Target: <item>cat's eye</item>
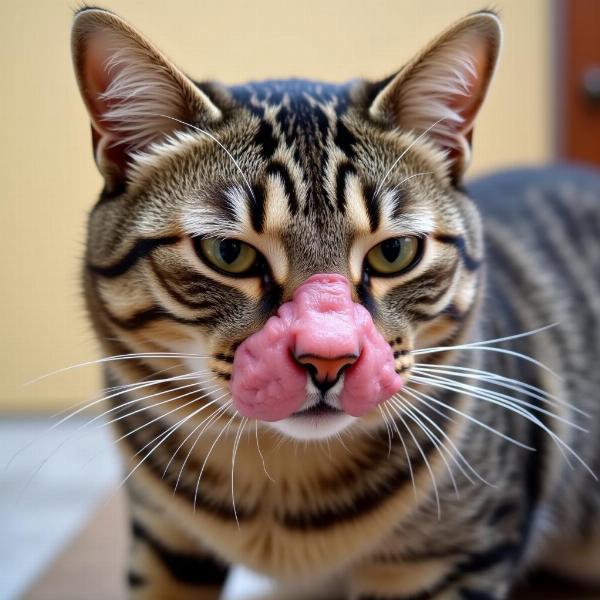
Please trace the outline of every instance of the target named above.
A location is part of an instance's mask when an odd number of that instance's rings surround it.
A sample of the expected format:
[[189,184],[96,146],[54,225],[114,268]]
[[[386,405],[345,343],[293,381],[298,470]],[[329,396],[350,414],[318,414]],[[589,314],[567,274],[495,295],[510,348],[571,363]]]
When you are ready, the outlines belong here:
[[366,267],[375,274],[387,276],[400,274],[417,264],[421,254],[422,240],[414,236],[397,237],[390,238],[373,247],[367,254],[366,259]]
[[253,247],[239,240],[231,238],[200,238],[194,240],[194,246],[203,259],[218,270],[222,271],[226,273],[238,276],[248,274],[253,270],[257,263],[258,253]]

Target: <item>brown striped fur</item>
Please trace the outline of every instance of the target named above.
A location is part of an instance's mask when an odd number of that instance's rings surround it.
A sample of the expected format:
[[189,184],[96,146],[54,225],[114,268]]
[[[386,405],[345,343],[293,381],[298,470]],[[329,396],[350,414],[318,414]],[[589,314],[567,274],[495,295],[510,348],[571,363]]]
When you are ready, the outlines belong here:
[[[273,597],[336,597],[353,599],[502,599],[527,567],[545,564],[563,573],[598,583],[600,487],[581,463],[600,471],[597,357],[600,353],[598,278],[599,187],[557,189],[553,199],[547,189],[514,192],[509,214],[479,209],[460,185],[470,152],[472,121],[487,90],[501,42],[496,16],[486,12],[471,15],[449,29],[394,77],[379,83],[359,81],[341,85],[291,80],[227,87],[214,83],[194,84],[147,40],[112,13],[94,8],[78,12],[72,35],[77,78],[91,117],[96,160],[106,187],[90,215],[83,281],[90,317],[106,355],[155,354],[107,363],[107,385],[146,384],[109,399],[124,458],[131,506],[133,544],[129,578],[131,598],[217,598],[229,564],[242,564],[274,578],[282,587]],[[344,274],[393,350],[397,369],[408,381],[408,389],[432,395],[444,405],[404,395],[402,408],[390,404],[354,421],[338,435],[325,440],[298,441],[263,422],[246,424],[226,405],[235,347],[264,324],[302,281],[318,271]],[[538,425],[511,409],[418,380],[426,365],[483,369],[522,381],[566,402],[550,406],[557,415],[591,431],[587,435],[538,410]],[[235,278],[212,269],[195,254],[194,236],[243,238],[266,258],[260,276]],[[367,251],[388,237],[410,234],[423,238],[424,255],[412,269],[396,277],[373,277],[363,263]],[[560,371],[564,379],[553,378],[541,367],[504,353],[462,350],[417,354],[422,349],[506,336],[559,321],[561,325],[501,346],[524,353]],[[581,459],[571,471],[540,423],[569,444]],[[520,389],[510,395],[539,409],[546,407]],[[532,453],[492,432],[491,428],[537,450]],[[442,119],[434,128],[436,110],[463,120]],[[474,80],[461,93],[460,72]],[[171,352],[203,356],[170,357]],[[191,381],[188,372],[205,369]]]

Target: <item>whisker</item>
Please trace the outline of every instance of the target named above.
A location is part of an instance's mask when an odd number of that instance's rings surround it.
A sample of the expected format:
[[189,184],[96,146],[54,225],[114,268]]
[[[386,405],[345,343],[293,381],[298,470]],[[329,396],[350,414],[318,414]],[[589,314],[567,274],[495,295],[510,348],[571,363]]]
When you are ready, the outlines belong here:
[[[174,495],[177,490],[186,465],[193,451],[204,432],[216,421],[222,416],[233,403],[230,399],[220,407],[215,410],[212,414],[196,426],[181,443],[172,456],[163,473],[163,477],[164,477],[172,461],[181,448],[194,433],[203,425],[204,425],[192,444],[180,468],[173,491]],[[216,400],[218,400],[226,396],[227,394],[223,395]]]
[[[109,393],[116,391],[125,390],[140,384],[151,382],[159,383],[165,381],[169,381],[171,377],[165,377],[150,379],[155,376],[180,367],[186,363],[179,362],[179,363],[166,368],[155,371],[135,382],[117,385],[104,388],[103,393]],[[202,370],[192,372],[199,375],[204,375],[213,373],[212,369],[204,369]]]
[[[127,390],[122,390],[94,400],[76,404],[79,408],[71,412],[48,427],[41,433],[18,449],[10,458],[5,465],[4,470],[9,468],[16,458],[35,443],[43,439],[60,426],[90,408],[98,404],[119,396],[129,391],[135,391],[160,383],[166,383],[172,381],[196,378],[194,373],[139,384],[133,384],[137,386]],[[119,405],[117,409],[128,403]]]
[[[462,344],[458,346],[444,346],[432,347],[431,349],[458,348],[470,347],[483,345],[497,343],[528,337],[557,326],[561,323],[555,321],[554,323],[531,330],[508,336],[473,342]],[[430,350],[430,347],[423,349],[419,349],[413,353],[421,353],[422,350]]]
[[[145,428],[160,420],[161,419],[174,413],[209,396],[213,391],[209,391],[196,397],[173,409],[156,417],[149,421],[137,427],[118,438],[112,443],[115,444]],[[194,416],[209,406],[217,401],[217,399],[215,399],[195,410],[181,421],[182,424],[187,422],[188,418]],[[136,455],[146,448],[145,447],[136,453]]]
[[408,146],[392,164],[378,185],[372,198],[375,199],[379,193],[385,183],[390,174],[403,157],[410,151],[412,147],[416,144],[424,137],[446,117],[443,117],[435,122],[419,135],[416,139],[411,142]]
[[[149,382],[151,377],[178,367],[184,363],[179,363],[170,367],[154,372],[138,381],[133,383],[104,387],[101,393],[105,394],[128,389],[140,384]],[[55,419],[60,417],[71,411],[88,403],[90,400],[82,400],[84,401],[77,402],[64,409],[52,414],[50,418]],[[167,379],[155,379],[154,382],[167,381]]]
[[[122,481],[119,486],[120,490],[127,481],[158,448],[186,422],[194,416],[206,408],[207,404],[194,411],[189,415],[178,422],[176,427],[175,427],[155,445],[129,473]],[[123,438],[135,432],[135,431],[130,432],[125,436]],[[149,422],[143,426],[149,425]]]
[[417,375],[412,378],[421,383],[429,381],[430,383],[434,381],[458,387],[458,388],[475,392],[510,404],[522,406],[546,415],[585,433],[589,433],[589,431],[575,423],[541,407],[521,399],[510,396],[501,392],[464,383],[459,382],[449,378],[436,375],[431,374],[427,375]]
[[[218,401],[218,398],[207,403],[195,411],[193,411],[193,415],[188,415],[188,417],[182,417],[179,421],[171,425],[166,429],[161,432],[151,440],[148,442],[133,455],[133,459],[139,455],[147,448],[155,442],[162,438],[166,436],[172,431],[184,425],[187,421],[190,416],[195,416]],[[196,401],[200,400],[205,396],[201,396],[196,399]],[[164,472],[163,475],[164,478]]]
[[438,520],[441,520],[441,506],[437,484],[434,473],[424,452],[421,446],[401,414],[395,406],[396,405],[391,404],[390,408],[400,419],[402,423],[407,430],[414,442],[416,447],[422,458],[430,476],[432,483],[436,501]]
[[[70,442],[76,437],[82,435],[82,430],[89,426],[94,421],[102,416],[101,414],[90,421],[87,422],[78,427],[73,433],[63,440],[43,459],[40,462],[29,477],[21,491],[20,498],[34,479],[48,463],[66,444]],[[86,464],[90,463],[102,453],[102,451],[92,457]],[[106,426],[105,424],[101,424],[100,427]],[[189,393],[196,393],[195,389],[194,391]],[[148,424],[153,422],[158,419],[155,419]]]
[[[121,411],[126,407],[158,396],[188,388],[205,384],[210,383],[213,379],[205,379],[201,380],[196,380],[192,383],[172,388],[167,388],[163,390],[146,395],[140,398],[136,398],[118,404],[104,411],[89,421],[85,424],[88,425],[100,419],[113,412]],[[108,400],[123,394],[115,394],[102,398],[102,400]],[[134,392],[141,388],[137,388],[135,389],[127,390],[127,392]],[[186,377],[186,379],[196,379],[194,375],[191,377]]]
[[24,383],[23,386],[28,386],[50,377],[67,372],[71,370],[88,366],[103,364],[114,361],[135,360],[142,358],[211,358],[210,355],[203,355],[191,353],[168,353],[136,353],[111,356],[72,365],[55,370],[37,377]]
[[[167,403],[170,403],[197,393],[199,391],[206,391],[207,395],[221,388],[217,384],[209,386],[201,386],[201,384],[190,384],[176,388],[173,391],[192,387],[201,389],[194,389],[190,391],[162,401],[149,405],[143,407],[117,417],[107,422],[101,424],[100,427],[106,427],[114,423],[144,411],[149,410]],[[100,417],[96,417],[91,422]]]
[[[535,451],[535,448],[523,443],[477,419],[471,415],[452,406],[432,396],[414,388],[409,388],[420,397],[420,401],[430,407],[431,407],[426,400],[443,407],[450,411],[459,415],[506,440],[518,446],[530,451]],[[408,385],[405,389],[409,389]]]
[[457,350],[473,350],[486,351],[509,355],[520,358],[537,366],[559,379],[563,379],[562,377],[550,368],[539,361],[528,355],[514,351],[502,348],[490,347],[482,345],[478,346],[466,345],[458,345],[454,346],[451,346],[420,350],[410,352],[415,355],[426,354]]
[[433,432],[423,422],[410,408],[410,404],[397,396],[391,399],[391,403],[404,412],[405,415],[409,418],[420,428],[436,449],[446,467],[448,473],[457,498],[460,499],[460,495],[454,475],[450,466],[442,450],[449,452],[445,446]]
[[396,433],[397,433],[404,451],[407,462],[412,485],[414,498],[416,503],[418,503],[418,496],[412,463],[406,444],[403,438],[390,410],[389,406],[386,405],[389,400],[383,404],[383,408],[386,410],[392,426],[395,428]]
[[442,346],[412,350],[411,355],[418,355],[457,350],[472,350],[476,349],[501,353],[514,356],[525,360],[540,367],[559,379],[563,378],[547,366],[530,356],[514,351],[502,348],[496,348],[488,347],[488,345],[521,338],[531,336],[559,325],[557,322],[538,328],[509,336],[451,346]]
[[335,436],[336,439],[346,452],[352,456],[352,450],[347,446],[342,437],[345,432],[338,432]]
[[196,505],[200,482],[205,468],[209,458],[211,454],[219,440],[230,425],[237,416],[237,410],[236,412],[223,427],[218,434],[210,447],[201,467],[198,478],[196,484],[193,503],[194,511],[196,510]]
[[421,176],[433,174],[433,172],[420,172],[406,177],[395,186],[391,191],[391,193],[392,193],[407,181],[416,177]]
[[388,458],[390,457],[391,453],[392,442],[392,438],[390,426],[387,418],[385,414],[381,405],[378,405],[378,408],[381,415],[386,428],[388,440]]
[[[460,458],[469,471],[478,479],[487,486],[497,487],[481,476],[472,466],[460,450],[454,443],[450,436],[432,419],[416,406],[407,399],[404,399],[406,403],[426,420],[447,440],[449,444]],[[468,480],[473,483],[473,481],[469,475],[464,471],[458,460],[454,456],[454,459],[458,467]],[[403,391],[407,393],[418,401],[419,399],[417,395],[411,390],[406,387]],[[441,412],[433,407],[429,407],[436,412]]]
[[522,381],[503,376],[489,371],[453,365],[422,364],[416,363],[413,367],[414,371],[436,372],[444,372],[449,375],[454,375],[458,377],[465,377],[456,372],[472,374],[473,378],[489,381],[497,385],[520,392],[528,396],[550,404],[565,406],[587,418],[591,418],[590,414],[552,394],[540,388]]
[[256,445],[259,456],[261,460],[264,472],[267,477],[271,482],[275,483],[275,480],[271,476],[267,470],[264,456],[261,449],[259,442],[258,429],[258,419],[255,419],[255,431]]
[[[190,401],[185,403],[174,410],[159,416],[112,441],[111,447],[130,436],[168,415],[197,402],[210,395],[211,391],[207,393],[197,396]],[[161,432],[136,452],[132,458],[136,457],[144,451],[149,446],[164,436],[166,436],[174,429],[175,429],[187,421],[183,420],[183,419],[172,425],[165,430]],[[104,452],[102,450],[90,458],[90,460],[85,464],[88,465]],[[203,405],[202,409],[206,408],[217,401],[214,400]],[[197,393],[197,389],[187,394]]]
[[253,191],[248,179],[241,168],[239,164],[228,149],[213,135],[207,131],[194,125],[174,117],[162,114],[155,114],[152,116],[157,116],[169,119],[192,128],[193,129],[207,136],[221,147],[234,164],[244,181],[249,191],[252,198],[255,199]]
[[[598,481],[597,476],[587,464],[571,447],[534,415],[527,410],[513,404],[507,395],[508,400],[497,399],[495,396],[501,396],[497,393],[493,393],[488,390],[483,390],[448,380],[452,383],[451,384],[424,378],[421,382],[452,391],[462,392],[471,396],[508,409],[517,414],[522,416],[539,427],[548,434],[555,443],[558,449],[569,466],[573,468],[572,464],[565,452],[565,450],[572,456]],[[552,415],[556,418],[565,421],[559,417]]]
[[240,422],[240,424],[238,427],[232,448],[231,471],[231,488],[232,506],[236,523],[239,530],[240,526],[235,503],[234,486],[234,479],[235,461],[238,448],[241,438],[243,430],[248,421],[248,417],[243,417]]

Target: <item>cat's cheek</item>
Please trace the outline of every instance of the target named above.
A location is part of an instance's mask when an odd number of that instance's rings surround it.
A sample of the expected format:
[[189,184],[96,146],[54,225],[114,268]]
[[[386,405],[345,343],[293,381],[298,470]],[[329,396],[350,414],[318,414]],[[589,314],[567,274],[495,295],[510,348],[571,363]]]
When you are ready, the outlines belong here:
[[282,335],[284,327],[278,317],[272,317],[262,329],[245,340],[235,352],[232,377],[230,387],[235,408],[244,416],[269,421],[275,421],[288,417],[302,406],[306,398],[306,371],[300,367],[291,359],[286,335]]
[[396,373],[392,350],[378,331],[370,318],[365,326],[363,347],[359,360],[346,373],[344,377],[344,386],[340,398],[340,403],[344,411],[352,416],[359,417],[365,415],[374,408],[397,393],[403,387],[403,379]]

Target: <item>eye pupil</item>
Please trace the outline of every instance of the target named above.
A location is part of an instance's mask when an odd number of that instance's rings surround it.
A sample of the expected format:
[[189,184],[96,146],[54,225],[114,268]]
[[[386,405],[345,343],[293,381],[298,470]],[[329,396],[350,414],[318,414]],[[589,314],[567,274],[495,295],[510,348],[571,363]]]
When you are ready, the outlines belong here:
[[385,259],[391,263],[395,262],[398,258],[400,254],[402,247],[403,240],[399,238],[393,238],[382,243],[381,248],[381,252]]
[[228,239],[220,242],[219,245],[219,252],[220,256],[225,263],[230,264],[234,263],[240,255],[241,249],[241,244],[238,240],[232,239]]

